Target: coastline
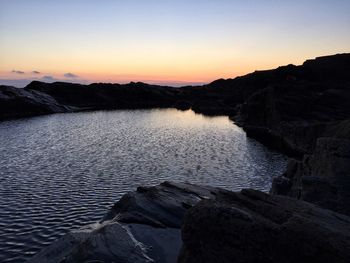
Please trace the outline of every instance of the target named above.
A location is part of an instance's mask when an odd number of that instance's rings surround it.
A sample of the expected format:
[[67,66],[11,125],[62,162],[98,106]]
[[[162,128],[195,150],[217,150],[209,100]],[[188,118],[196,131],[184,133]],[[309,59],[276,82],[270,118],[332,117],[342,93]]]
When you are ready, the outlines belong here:
[[[99,255],[108,257],[120,252],[106,250],[109,242],[115,242],[113,235],[105,238],[104,234],[116,232],[130,240],[124,245],[136,259],[131,262],[153,262],[142,245],[135,245],[134,237],[119,223],[136,222],[157,228],[176,228],[177,241],[182,227],[183,242],[179,262],[210,262],[211,256],[220,255],[226,260],[240,260],[247,263],[265,259],[272,254],[274,262],[292,262],[303,260],[311,262],[346,262],[348,256],[349,228],[350,180],[349,175],[350,151],[350,74],[350,54],[340,54],[307,61],[301,66],[290,65],[272,70],[255,72],[232,80],[219,80],[205,86],[176,88],[148,85],[143,83],[117,84],[92,84],[87,86],[78,84],[33,82],[24,89],[0,86],[1,119],[81,110],[163,108],[191,109],[205,115],[227,115],[245,130],[249,136],[292,157],[285,173],[274,180],[270,195],[251,190],[244,190],[240,193],[229,193],[220,189],[209,190],[205,187],[184,185],[177,186],[169,182],[154,188],[139,188],[135,195],[147,194],[156,191],[160,198],[148,202],[165,202],[165,207],[169,206],[167,196],[162,196],[163,187],[177,188],[175,195],[178,199],[196,196],[190,203],[170,203],[169,211],[180,209],[184,224],[169,225],[159,222],[159,218],[150,218],[146,211],[123,215],[119,213],[108,219],[114,221],[82,230],[60,242],[60,246],[67,247],[66,242],[75,244],[71,250],[62,250],[57,259],[67,258],[86,260]],[[225,235],[226,243],[248,248],[247,254],[259,251],[256,257],[245,258],[243,254],[238,258],[236,249],[218,252],[210,247],[217,247],[206,233],[212,231],[214,236],[228,229],[235,231],[239,242]],[[58,249],[50,247],[37,256],[33,262],[44,262],[39,258]],[[284,245],[277,242],[265,244],[279,236],[286,238]],[[265,235],[264,231],[275,232],[272,236],[254,239],[258,233]],[[92,240],[102,239],[102,243],[97,242],[97,251],[90,250]],[[169,254],[169,248],[163,248],[152,256]],[[329,248],[326,240],[328,236],[332,237],[335,245]],[[219,219],[223,226],[219,229],[213,223]],[[286,249],[292,247],[290,258],[286,257]],[[133,207],[134,203],[125,205],[126,212]],[[242,231],[233,225],[243,223]],[[299,259],[292,256],[298,252],[302,251]],[[197,191],[205,191],[206,195],[198,195]],[[323,249],[324,253],[319,255],[313,254]],[[194,255],[201,255],[198,260],[194,260]],[[310,228],[310,222],[319,228]],[[304,246],[306,242],[312,242],[309,247]],[[124,202],[122,198],[115,206]],[[243,238],[248,232],[251,237]],[[258,229],[254,234],[250,229]],[[307,233],[306,237],[297,233]],[[118,255],[122,258],[129,258],[124,255]],[[204,220],[198,223],[198,217]],[[207,245],[201,247],[198,242]],[[228,215],[222,219],[222,214]]]

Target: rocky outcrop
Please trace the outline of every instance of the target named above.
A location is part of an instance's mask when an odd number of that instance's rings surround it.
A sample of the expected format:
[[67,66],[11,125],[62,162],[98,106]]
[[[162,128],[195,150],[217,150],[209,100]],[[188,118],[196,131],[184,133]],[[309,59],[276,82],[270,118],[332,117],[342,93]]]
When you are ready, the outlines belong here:
[[48,94],[56,99],[61,104],[73,107],[77,110],[83,110],[90,109],[94,110],[99,109],[126,109],[149,108],[159,108],[170,107],[182,96],[180,89],[164,86],[150,85],[143,83],[136,83],[132,82],[124,85],[118,84],[97,83],[86,85],[58,82],[51,84],[35,81],[25,87],[25,90],[38,91]]
[[166,182],[152,187],[139,187],[137,191],[126,194],[117,202],[100,222],[72,231],[42,251],[28,262],[62,263],[75,262],[187,262],[239,262],[243,263],[258,262],[282,263],[297,262],[347,262],[350,255],[350,218],[332,211],[320,208],[312,204],[287,197],[270,195],[256,190],[243,190],[237,193],[217,188],[197,186],[191,184]]
[[[310,201],[342,213],[341,207],[346,207],[347,203],[341,204],[348,198],[339,197],[339,192],[350,192],[350,186],[342,180],[341,184],[336,182],[332,183],[332,191],[337,193],[333,199],[333,205],[325,204],[322,190],[327,197],[330,187],[320,183],[327,178],[340,178],[329,170],[326,175],[304,176],[317,167],[310,168],[306,162],[313,155],[319,139],[326,137],[341,140],[350,140],[350,54],[339,54],[308,60],[301,66],[288,65],[271,70],[259,71],[233,79],[217,80],[207,85],[195,87],[190,86],[179,88],[165,87],[140,83],[130,83],[125,85],[96,83],[89,85],[62,83],[58,82],[50,84],[34,81],[24,89],[19,89],[4,86],[0,87],[0,119],[58,112],[105,109],[124,109],[173,107],[184,110],[190,108],[196,112],[211,115],[229,115],[236,123],[244,128],[248,135],[271,147],[290,155],[300,161],[290,160],[290,167],[298,166],[300,170],[296,176],[287,171],[288,176],[282,177],[275,180],[273,193],[284,194]],[[306,194],[310,188],[319,189],[319,194]],[[343,157],[346,163],[350,161],[347,157]],[[328,158],[323,161],[328,162]]]
[[[307,61],[301,66],[293,66],[281,67],[275,70],[261,73],[266,82],[266,86],[256,91],[239,106],[238,114],[233,119],[244,128],[248,136],[255,138],[266,145],[272,147],[293,157],[290,161],[285,175],[275,179],[273,183],[272,194],[286,195],[308,201],[341,213],[349,214],[350,172],[348,164],[350,160],[349,155],[341,145],[346,145],[349,149],[350,131],[350,76],[350,54],[341,54],[333,56],[322,57]],[[329,169],[320,169],[321,165]]]
[[6,86],[0,86],[0,120],[3,119],[15,118],[20,117],[38,115],[54,113],[63,112],[68,112],[71,110],[69,107],[59,104],[54,98],[47,94],[37,91],[33,91]]
[[300,155],[312,152],[318,137],[323,137],[327,132],[327,136],[337,136],[335,132],[333,135],[328,127],[336,125],[345,120],[350,120],[350,109],[349,105],[350,97],[350,83],[346,86],[338,87],[329,86],[325,87],[312,87],[317,84],[307,83],[291,83],[284,85],[279,85],[271,86],[258,92],[253,95],[241,106],[238,120],[247,132],[247,134],[253,136],[269,146],[275,146],[283,151],[295,152]]
[[311,263],[332,262],[349,262],[350,254],[350,218],[346,216],[321,208],[309,203],[281,196],[275,196],[252,190],[243,190],[239,193],[227,192],[220,192],[215,199],[205,200],[190,209],[185,219],[182,229],[183,245],[179,259],[180,263],[233,262],[246,263],[264,262],[275,263],[284,263],[307,262]]
[[[16,93],[27,92],[44,94],[54,100],[62,107],[67,107],[76,111],[84,110],[158,108],[173,107],[180,109],[187,109],[192,108],[195,112],[210,115],[229,115],[239,124],[243,126],[254,137],[263,139],[268,135],[267,145],[276,137],[275,145],[280,145],[279,139],[290,135],[283,130],[284,122],[291,123],[297,127],[305,127],[305,122],[310,123],[314,121],[328,122],[349,118],[349,111],[347,105],[349,98],[349,86],[350,54],[339,54],[333,56],[323,57],[307,61],[301,66],[288,65],[273,70],[259,71],[233,79],[219,79],[207,85],[176,88],[141,83],[117,84],[97,83],[86,85],[58,82],[49,84],[38,81],[34,81]],[[12,106],[17,104],[15,100],[6,104],[8,116],[21,114],[25,116],[37,114],[30,108]],[[299,151],[300,145],[287,145],[289,149]],[[59,109],[52,109],[46,113],[54,112]],[[293,140],[294,138],[292,134],[288,140]]]
[[181,227],[184,216],[188,209],[203,199],[213,198],[220,190],[212,187],[203,187],[187,184],[165,182],[157,186],[151,187],[139,187],[137,191],[126,194],[113,207],[100,222],[71,232],[66,235],[42,251],[29,261],[34,263],[83,262],[165,262],[176,262],[181,245]]
[[289,196],[311,202],[323,207],[345,214],[350,215],[350,140],[346,139],[328,138],[319,138],[313,153],[309,155],[305,155],[301,161],[290,159],[286,173],[273,181],[273,185],[271,191],[272,194],[280,194]]
[[327,208],[345,214],[350,215],[350,127],[350,120],[310,125],[306,125],[303,129],[299,128],[299,134],[294,138],[305,145],[309,145],[308,153],[303,155],[301,159],[296,159],[292,158],[289,160],[286,172],[273,180],[272,188],[270,192],[273,194],[284,195],[314,203],[322,207]]

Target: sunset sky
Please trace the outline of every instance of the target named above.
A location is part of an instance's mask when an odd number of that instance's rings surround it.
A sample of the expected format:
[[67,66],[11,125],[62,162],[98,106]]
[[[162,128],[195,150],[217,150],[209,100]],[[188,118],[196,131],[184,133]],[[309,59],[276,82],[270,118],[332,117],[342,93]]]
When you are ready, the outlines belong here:
[[246,1],[226,0],[64,0],[57,1],[43,0],[0,0],[0,84],[10,84],[22,86],[35,78],[50,82],[57,80],[86,83],[95,82],[120,82],[139,81],[173,85],[207,83],[219,78],[230,78],[256,70],[272,68],[289,63],[300,64],[306,59],[329,54],[350,52],[350,0],[288,0],[284,1],[272,0],[250,0]]

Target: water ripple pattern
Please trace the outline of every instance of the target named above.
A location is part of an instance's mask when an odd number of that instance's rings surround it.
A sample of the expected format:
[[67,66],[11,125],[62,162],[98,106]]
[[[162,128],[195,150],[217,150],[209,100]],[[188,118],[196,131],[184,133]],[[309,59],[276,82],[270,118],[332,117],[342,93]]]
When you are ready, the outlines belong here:
[[37,252],[70,230],[99,220],[103,215],[124,193],[134,190],[137,186],[157,184],[165,180],[193,183],[223,187],[230,190],[237,190],[250,187],[266,191],[270,187],[272,178],[282,173],[286,162],[285,157],[270,151],[255,141],[247,138],[244,132],[226,117],[205,117],[189,111],[167,110],[105,111],[51,115],[1,122],[0,129],[0,262],[23,262]]

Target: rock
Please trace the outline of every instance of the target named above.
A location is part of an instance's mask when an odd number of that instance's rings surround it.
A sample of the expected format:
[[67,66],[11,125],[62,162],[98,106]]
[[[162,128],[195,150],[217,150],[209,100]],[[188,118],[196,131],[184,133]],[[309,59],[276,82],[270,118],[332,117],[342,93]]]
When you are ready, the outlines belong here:
[[[245,129],[248,135],[257,139],[268,146],[272,146],[291,155],[301,156],[306,153],[311,154],[319,137],[336,137],[336,131],[329,128],[339,125],[344,121],[350,121],[350,81],[348,72],[350,71],[350,54],[340,54],[332,56],[322,57],[307,61],[301,66],[286,66],[270,71],[260,72],[260,78],[265,80],[265,85],[256,85],[261,88],[252,91],[248,97],[242,102],[237,115],[233,119]],[[257,73],[245,76],[253,80],[253,75]]]
[[79,110],[120,109],[134,109],[161,108],[170,107],[175,104],[178,100],[183,100],[180,89],[164,86],[150,85],[143,83],[136,83],[122,84],[95,83],[88,85],[77,84],[69,83],[57,82],[49,84],[37,81],[34,81],[24,88],[27,90],[34,91],[39,91],[48,94],[56,99],[60,104],[69,106],[74,108],[78,111]]
[[350,216],[350,140],[344,139],[326,137],[318,139],[313,154],[304,156],[302,161],[290,160],[288,166],[286,173],[282,176],[275,179],[271,190],[271,194],[282,194],[297,198],[314,203],[322,207],[330,209]]
[[176,262],[181,245],[181,227],[184,216],[188,209],[203,199],[214,198],[220,189],[209,187],[203,187],[187,184],[165,182],[153,187],[139,187],[137,191],[126,194],[113,207],[100,222],[69,233],[48,247],[44,249],[28,262],[46,262],[50,263],[67,262],[135,262]]
[[29,262],[67,263],[72,262],[186,262],[239,262],[243,263],[258,262],[282,263],[297,262],[347,262],[350,255],[350,218],[303,201],[282,196],[272,195],[253,190],[243,190],[237,193],[217,188],[166,182],[152,187],[139,187],[137,191],[126,194],[112,208],[100,222],[69,233],[36,255]]
[[85,262],[122,262],[139,263],[154,262],[146,254],[146,250],[141,243],[136,242],[129,230],[116,222],[107,222],[104,224],[97,224],[91,225],[79,230],[71,232],[60,239],[30,260],[28,262],[45,263],[51,263],[62,262],[66,263]]
[[[347,105],[350,98],[349,85],[350,54],[340,54],[307,61],[301,66],[288,65],[271,70],[258,71],[233,79],[220,79],[203,86],[190,86],[175,88],[166,86],[150,85],[141,82],[125,84],[94,83],[87,85],[59,82],[49,84],[37,81],[33,81],[23,89],[11,88],[18,99],[23,100],[21,93],[38,94],[45,94],[56,101],[55,105],[61,109],[56,108],[35,110],[29,106],[23,107],[16,100],[6,101],[6,116],[25,116],[56,112],[61,112],[62,108],[67,107],[72,110],[127,109],[162,108],[174,107],[182,110],[192,108],[195,112],[210,115],[228,115],[238,123],[244,127],[256,128],[252,136],[264,138],[266,134],[276,135],[277,140],[283,139],[283,148],[286,141],[298,140],[299,127],[304,127],[305,123],[338,121],[348,119],[350,115],[350,110]],[[298,151],[304,148],[304,144],[289,144],[288,147]],[[289,128],[284,125],[292,122],[297,131],[289,134]],[[270,145],[272,137],[268,137],[267,145]],[[264,132],[262,136],[258,135],[259,131]],[[273,142],[275,146],[281,142]],[[267,134],[266,129],[271,130]]]
[[350,71],[349,60],[350,54],[335,54],[337,55],[319,57],[312,60],[308,60],[303,63],[303,67],[309,70],[315,79],[334,82],[335,81],[350,81],[350,77],[349,72]]
[[52,113],[65,112],[69,112],[70,108],[66,106],[60,105],[54,98],[47,94],[37,91],[30,91],[23,89],[16,88],[7,86],[0,86],[0,120],[5,119],[21,117],[39,115]]
[[305,202],[286,197],[269,195],[255,190],[243,190],[239,193],[227,192],[220,192],[215,199],[201,201],[187,213],[182,229],[183,246],[179,258],[179,263],[232,262],[246,263],[265,262],[273,263],[316,262],[349,262],[350,254],[350,218]]
[[251,137],[255,138],[270,147],[271,146],[287,153],[297,152],[299,156],[303,154],[312,152],[318,137],[332,137],[337,135],[331,133],[330,127],[338,125],[342,122],[350,120],[350,107],[347,106],[350,99],[350,89],[346,88],[340,88],[329,97],[330,90],[315,90],[312,83],[297,83],[285,85],[276,85],[260,91],[256,93],[245,102],[240,109],[239,116],[239,122]]

